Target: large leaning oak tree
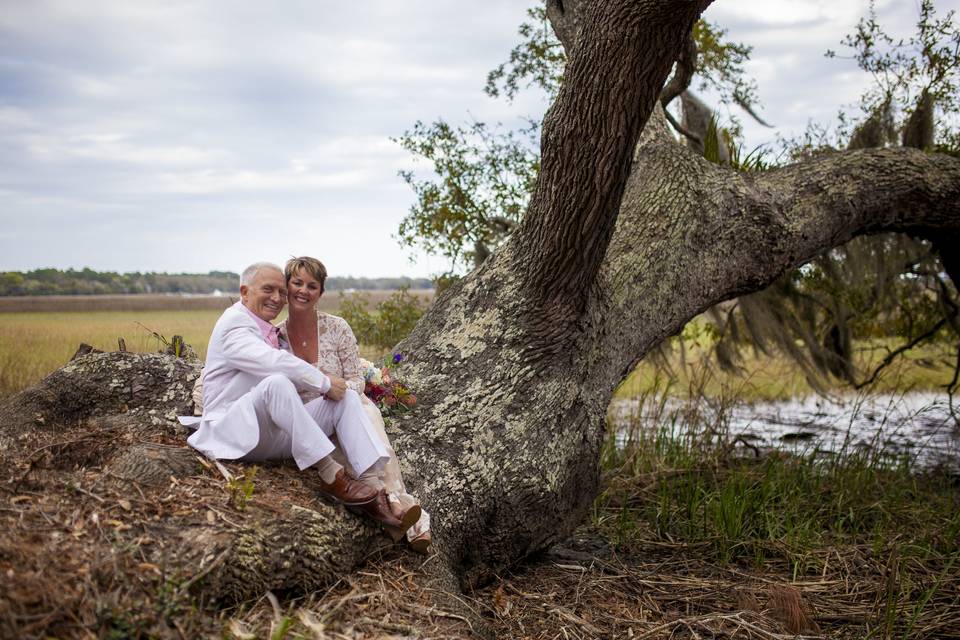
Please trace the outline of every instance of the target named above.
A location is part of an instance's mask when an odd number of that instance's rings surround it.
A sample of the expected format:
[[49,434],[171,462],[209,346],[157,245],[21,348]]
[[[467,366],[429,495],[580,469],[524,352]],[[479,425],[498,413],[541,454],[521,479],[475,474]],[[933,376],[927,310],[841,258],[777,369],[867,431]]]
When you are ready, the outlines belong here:
[[[701,158],[669,134],[660,101],[661,91],[694,23],[711,0],[550,0],[547,12],[568,56],[563,85],[543,124],[541,173],[525,219],[509,240],[476,270],[442,293],[408,338],[396,347],[409,358],[399,373],[418,394],[419,406],[389,426],[408,484],[433,515],[439,572],[462,587],[477,585],[530,554],[566,538],[583,519],[599,490],[599,458],[606,411],[616,386],[650,350],[713,304],[760,289],[817,254],[859,235],[895,231],[936,239],[960,234],[960,159],[909,149],[843,151],[759,174],[740,174]],[[190,389],[200,367],[169,355],[110,353],[82,356],[5,404],[0,442],[4,462],[19,464],[26,484],[42,466],[20,442],[27,431],[58,435],[112,433],[89,460],[84,482],[131,482],[143,496],[173,496],[186,505],[198,484],[186,481],[200,468],[172,418],[190,409]],[[376,529],[338,508],[292,496],[267,510],[253,505],[224,522],[169,509],[149,526],[166,562],[191,574],[190,588],[223,600],[241,600],[271,589],[298,593],[318,588],[353,568],[383,539]],[[960,275],[956,253],[942,256],[954,283]],[[208,483],[223,482],[214,472],[202,471]],[[266,467],[256,481],[279,471]]]

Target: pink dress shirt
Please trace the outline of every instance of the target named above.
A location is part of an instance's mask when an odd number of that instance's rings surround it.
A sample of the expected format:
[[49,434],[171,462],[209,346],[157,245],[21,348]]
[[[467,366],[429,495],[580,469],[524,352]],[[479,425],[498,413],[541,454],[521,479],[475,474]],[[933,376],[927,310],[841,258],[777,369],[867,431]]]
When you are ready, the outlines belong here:
[[244,310],[254,319],[265,341],[273,347],[279,349],[279,328],[264,320],[252,312],[245,306],[241,305]]

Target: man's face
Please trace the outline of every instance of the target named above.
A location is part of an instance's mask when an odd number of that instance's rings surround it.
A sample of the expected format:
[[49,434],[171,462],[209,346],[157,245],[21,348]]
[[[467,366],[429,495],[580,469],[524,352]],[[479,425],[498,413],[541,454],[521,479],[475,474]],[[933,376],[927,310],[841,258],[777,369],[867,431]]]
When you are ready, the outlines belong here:
[[250,285],[241,285],[240,289],[242,304],[259,318],[269,322],[273,321],[283,308],[286,301],[286,290],[284,277],[282,272],[276,269],[262,268],[255,276]]

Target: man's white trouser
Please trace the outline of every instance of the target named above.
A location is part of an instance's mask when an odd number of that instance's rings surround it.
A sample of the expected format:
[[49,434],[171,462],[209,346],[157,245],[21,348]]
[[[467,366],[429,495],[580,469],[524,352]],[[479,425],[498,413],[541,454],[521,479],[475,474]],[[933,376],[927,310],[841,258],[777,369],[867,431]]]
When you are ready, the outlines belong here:
[[365,414],[358,393],[348,389],[341,401],[332,401],[322,397],[303,404],[292,381],[281,375],[270,375],[250,391],[259,427],[259,441],[255,448],[240,459],[253,462],[293,457],[299,469],[303,470],[333,452],[335,447],[329,438],[335,434],[341,448],[352,468],[359,475],[376,464],[384,465],[390,457]]

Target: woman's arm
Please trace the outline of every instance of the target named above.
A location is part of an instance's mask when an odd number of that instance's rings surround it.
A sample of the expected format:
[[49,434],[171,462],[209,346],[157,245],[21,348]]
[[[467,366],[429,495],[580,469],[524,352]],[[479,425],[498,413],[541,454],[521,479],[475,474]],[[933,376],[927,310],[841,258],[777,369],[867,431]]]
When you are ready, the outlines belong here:
[[334,334],[337,356],[339,360],[343,379],[347,382],[347,386],[362,395],[364,391],[365,383],[360,367],[358,346],[356,338],[349,325],[344,319],[333,316],[337,320]]

